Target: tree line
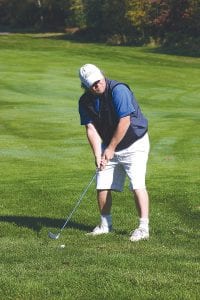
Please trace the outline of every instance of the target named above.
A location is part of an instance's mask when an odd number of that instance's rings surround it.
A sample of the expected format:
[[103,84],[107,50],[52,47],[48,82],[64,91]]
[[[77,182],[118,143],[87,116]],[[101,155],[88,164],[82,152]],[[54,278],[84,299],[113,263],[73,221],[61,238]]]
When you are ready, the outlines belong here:
[[64,30],[73,32],[75,36],[92,41],[98,41],[107,42],[113,44],[144,45],[153,41],[159,45],[170,46],[170,45],[195,49],[199,47],[200,19],[200,0],[100,0],[8,0],[0,0],[0,28],[36,30]]

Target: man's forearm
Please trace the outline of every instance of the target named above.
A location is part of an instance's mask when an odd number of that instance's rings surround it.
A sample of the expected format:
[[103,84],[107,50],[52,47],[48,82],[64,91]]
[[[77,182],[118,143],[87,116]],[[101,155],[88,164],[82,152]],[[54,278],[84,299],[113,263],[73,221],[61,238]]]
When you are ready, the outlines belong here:
[[117,146],[123,138],[125,135],[130,125],[130,116],[126,116],[128,117],[121,118],[119,122],[115,132],[109,144],[105,150],[102,156],[102,160],[104,163],[104,168],[105,166],[109,160],[113,158],[115,150]]
[[130,116],[126,116],[128,117],[121,118],[119,122],[115,132],[107,148],[109,148],[111,150],[115,151],[115,149],[117,146],[121,141],[125,135],[130,125]]
[[86,124],[86,131],[88,140],[92,149],[93,153],[95,157],[96,158],[101,157],[101,139],[98,133],[95,128],[92,124],[88,124],[87,126]]

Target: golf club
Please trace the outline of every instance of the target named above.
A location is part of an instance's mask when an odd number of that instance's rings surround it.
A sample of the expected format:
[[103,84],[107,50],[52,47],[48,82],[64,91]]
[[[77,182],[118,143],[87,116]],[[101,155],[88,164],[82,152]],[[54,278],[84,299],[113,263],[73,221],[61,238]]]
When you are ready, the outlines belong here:
[[50,238],[55,240],[59,238],[62,231],[66,226],[74,213],[80,204],[84,196],[88,190],[96,176],[96,171],[95,174],[93,176],[91,180],[81,195],[73,209],[67,218],[64,224],[60,230],[57,234],[55,234],[51,232],[48,233],[48,235]]

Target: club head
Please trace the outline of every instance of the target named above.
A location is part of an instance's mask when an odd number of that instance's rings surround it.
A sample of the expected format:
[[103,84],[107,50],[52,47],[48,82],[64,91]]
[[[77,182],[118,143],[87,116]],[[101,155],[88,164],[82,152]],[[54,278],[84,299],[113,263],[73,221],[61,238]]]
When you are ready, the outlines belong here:
[[51,232],[49,232],[48,235],[51,239],[57,240],[59,238],[60,234],[61,233],[55,234],[54,234]]

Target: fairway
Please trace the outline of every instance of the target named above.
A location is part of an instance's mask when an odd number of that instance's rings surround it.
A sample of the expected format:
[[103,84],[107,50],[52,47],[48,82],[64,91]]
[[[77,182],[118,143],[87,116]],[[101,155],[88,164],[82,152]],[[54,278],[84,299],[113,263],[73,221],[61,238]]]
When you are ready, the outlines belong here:
[[[198,299],[200,291],[199,270],[199,238],[200,194],[199,190],[200,106],[199,102],[200,88],[200,59],[196,58],[159,53],[152,47],[117,47],[101,44],[77,43],[64,39],[63,35],[43,34],[9,34],[0,36],[0,193],[1,197],[0,230],[0,299],[5,300],[9,299],[102,300],[162,299],[193,300]],[[93,63],[100,67],[109,78],[125,82],[132,88],[143,111],[149,122],[149,131],[151,146],[147,176],[147,185],[150,196],[150,240],[137,243],[129,243],[129,234],[137,224],[137,213],[129,190],[127,180],[123,193],[115,193],[113,197],[113,223],[114,231],[109,235],[92,237],[85,234],[99,223],[94,182],[90,187],[82,202],[58,240],[51,240],[48,236],[48,232],[58,232],[94,174],[95,167],[92,153],[85,136],[85,129],[80,124],[78,110],[78,99],[82,92],[78,76],[78,68],[85,63]]]

